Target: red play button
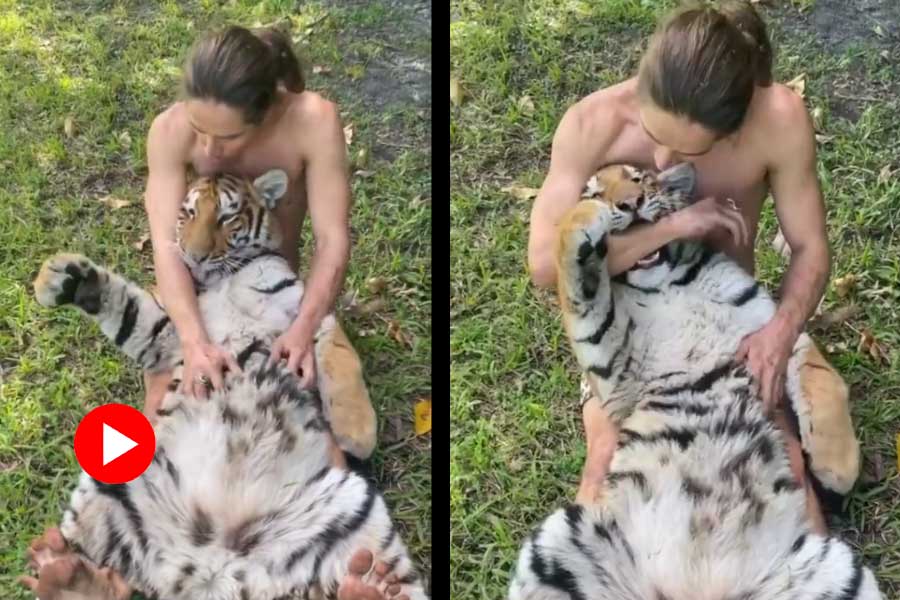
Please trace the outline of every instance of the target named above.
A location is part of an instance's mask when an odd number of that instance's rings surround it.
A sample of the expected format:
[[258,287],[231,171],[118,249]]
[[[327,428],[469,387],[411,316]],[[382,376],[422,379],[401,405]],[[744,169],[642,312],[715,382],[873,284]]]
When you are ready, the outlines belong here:
[[91,477],[108,484],[117,484],[126,483],[140,476],[152,461],[155,451],[155,437],[151,424],[141,412],[129,406],[120,404],[107,404],[90,411],[82,420],[75,433],[74,446],[76,457],[80,465]]

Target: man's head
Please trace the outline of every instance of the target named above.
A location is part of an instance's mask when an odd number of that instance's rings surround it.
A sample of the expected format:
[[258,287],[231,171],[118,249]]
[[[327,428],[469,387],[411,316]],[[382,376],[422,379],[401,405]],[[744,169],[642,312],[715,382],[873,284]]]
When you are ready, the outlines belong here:
[[652,38],[640,64],[638,79],[641,125],[656,144],[655,160],[658,168],[663,169],[682,161],[689,161],[710,151],[717,141],[736,132],[743,123],[756,86],[769,86],[772,81],[772,51],[764,23],[750,4],[742,0],[730,0],[717,9],[706,7],[681,8],[664,20]]
[[275,102],[279,83],[294,93],[303,92],[305,84],[301,69],[287,37],[279,31],[270,29],[253,32],[241,27],[233,26],[202,37],[193,48],[184,69],[183,91],[191,124],[199,137],[207,156],[219,160],[233,158],[244,148]]

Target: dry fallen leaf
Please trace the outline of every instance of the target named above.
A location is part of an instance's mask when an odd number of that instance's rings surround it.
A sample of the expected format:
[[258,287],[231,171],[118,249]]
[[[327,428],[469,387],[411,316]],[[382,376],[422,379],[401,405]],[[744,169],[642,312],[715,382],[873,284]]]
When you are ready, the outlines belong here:
[[388,333],[395,341],[401,345],[408,347],[412,347],[412,342],[408,335],[404,332],[398,322],[392,319],[388,323]]
[[368,152],[366,148],[361,148],[357,153],[355,158],[354,163],[357,169],[363,169],[367,166],[368,162]]
[[358,293],[354,290],[349,290],[341,296],[338,304],[341,310],[353,311],[357,308],[358,300]]
[[408,421],[403,419],[398,414],[390,415],[386,418],[384,428],[380,435],[382,441],[387,444],[392,444],[408,437]]
[[822,108],[817,106],[811,112],[811,117],[813,121],[815,131],[820,131],[822,127],[823,122],[824,112]]
[[877,180],[879,184],[883,184],[887,183],[893,173],[892,172],[891,165],[885,165],[880,172]]
[[354,172],[354,176],[356,176],[362,178],[367,178],[372,177],[375,173],[374,171],[364,170],[359,170]]
[[805,82],[806,74],[802,73],[787,83],[785,85],[792,90],[802,98],[806,97],[805,96]]
[[111,196],[103,196],[99,201],[114,210],[118,210],[132,205],[133,202],[125,200]]
[[859,306],[855,304],[841,307],[834,310],[824,312],[814,317],[809,324],[810,329],[826,330],[843,323],[847,321],[858,314],[861,310]]
[[312,69],[313,74],[322,74],[326,75],[331,73],[331,68],[326,66],[315,65]]
[[385,278],[379,276],[370,278],[366,282],[366,286],[369,292],[374,295],[380,294],[387,286],[387,282]]
[[451,76],[450,79],[450,99],[454,106],[458,106],[462,103],[463,97],[463,92],[458,80]]
[[139,251],[143,251],[145,247],[150,240],[149,234],[144,234],[146,235],[142,235],[138,242],[133,243],[133,247]]
[[839,298],[846,298],[855,287],[859,277],[851,273],[834,280],[834,285],[835,291]]
[[353,123],[346,125],[343,129],[346,145],[350,146],[352,143],[354,132],[354,128]]
[[128,131],[123,131],[118,135],[118,140],[122,148],[126,150],[130,148],[132,142],[131,137]]
[[816,141],[821,144],[825,144],[831,142],[834,138],[834,136],[829,135],[825,135],[817,134],[815,136]]
[[416,403],[414,408],[415,422],[414,428],[416,435],[423,435],[427,433],[431,430],[431,398],[423,398]]
[[527,116],[531,116],[534,114],[535,110],[534,104],[530,96],[527,95],[520,98],[517,104],[522,113]]
[[66,137],[72,138],[74,134],[74,122],[73,117],[67,116],[64,121],[64,126],[63,126]]
[[888,50],[884,50],[880,52],[880,56],[886,60],[890,60],[890,54]]
[[367,302],[360,306],[356,307],[355,311],[357,314],[365,316],[380,312],[386,309],[387,305],[386,301],[380,297]]
[[791,249],[783,234],[782,230],[779,227],[775,238],[772,243],[772,247],[783,257],[789,261],[791,257]]
[[537,196],[539,189],[521,186],[513,184],[513,185],[502,188],[501,191],[508,193],[520,200],[529,200],[533,199]]
[[860,333],[860,338],[857,349],[857,352],[863,352],[867,353],[877,362],[887,362],[887,358],[885,349],[876,339],[872,333],[868,328],[864,328]]
[[883,29],[880,24],[875,24],[872,29],[874,33],[878,36],[882,38],[886,37],[886,35]]

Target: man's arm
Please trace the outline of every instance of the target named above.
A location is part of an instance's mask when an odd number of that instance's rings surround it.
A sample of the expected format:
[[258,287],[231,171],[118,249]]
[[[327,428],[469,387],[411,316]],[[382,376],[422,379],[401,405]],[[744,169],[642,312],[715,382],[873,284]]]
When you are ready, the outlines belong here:
[[785,97],[779,120],[790,120],[790,126],[782,129],[786,133],[776,146],[777,150],[769,169],[771,190],[775,203],[775,209],[782,232],[791,249],[791,259],[781,287],[779,305],[774,319],[789,329],[796,338],[814,312],[824,292],[830,271],[830,255],[825,225],[825,208],[816,171],[816,155],[813,127],[802,100],[791,93]]
[[[555,286],[557,277],[556,260],[557,227],[562,218],[579,200],[585,184],[598,166],[606,164],[609,149],[619,132],[614,115],[598,115],[599,122],[590,127],[587,134],[577,106],[568,110],[561,120],[553,139],[550,168],[531,210],[528,256],[529,271],[534,284],[541,287]],[[674,239],[677,231],[666,221],[647,226],[636,227],[631,231],[610,236],[608,259],[610,274],[615,275],[630,268],[641,258]],[[589,152],[585,149],[591,147],[596,150]],[[590,132],[599,132],[596,137]]]
[[294,324],[311,336],[315,334],[322,320],[332,309],[336,298],[343,284],[350,253],[349,224],[349,212],[351,201],[347,156],[344,136],[339,114],[334,104],[324,101],[320,109],[321,114],[309,146],[314,149],[306,165],[306,174],[308,206],[315,243],[315,247],[298,316]]

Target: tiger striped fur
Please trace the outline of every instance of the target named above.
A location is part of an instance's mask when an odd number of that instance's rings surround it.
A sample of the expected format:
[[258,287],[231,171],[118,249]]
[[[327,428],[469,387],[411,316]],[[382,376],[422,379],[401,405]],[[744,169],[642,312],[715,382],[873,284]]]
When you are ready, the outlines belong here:
[[[294,321],[304,288],[278,251],[281,240],[271,225],[271,211],[286,189],[287,179],[282,171],[271,171],[252,183],[229,175],[201,179],[191,186],[184,203],[177,240],[198,283],[198,302],[210,340],[235,353],[243,373],[226,375],[226,388],[201,401],[171,388],[159,411],[155,429],[157,448],[152,464],[140,478],[123,485],[107,485],[83,473],[62,520],[60,532],[77,552],[98,565],[111,567],[142,593],[153,598],[205,600],[263,600],[279,598],[335,598],[352,554],[362,548],[392,566],[410,600],[428,598],[379,492],[365,478],[332,464],[333,443],[318,395],[299,387],[299,379],[282,366],[267,366],[270,344]],[[36,297],[45,307],[73,304],[92,317],[119,349],[148,370],[170,370],[181,365],[181,349],[172,322],[151,294],[82,256],[61,254],[46,261],[35,283]],[[217,203],[200,216],[232,227],[200,251],[185,238],[198,211],[198,198],[212,194]],[[333,317],[327,317],[322,329],[333,326]]]
[[[656,258],[611,279],[606,268],[607,235],[641,221],[652,222],[688,203],[695,183],[692,166],[682,164],[658,176],[633,170],[642,192],[620,205],[594,200],[581,201],[561,222],[558,251],[559,291],[566,328],[580,367],[598,376],[604,390],[598,390],[621,433],[600,498],[595,504],[573,504],[545,518],[523,545],[509,590],[509,600],[819,600],[824,598],[870,600],[882,598],[873,575],[842,540],[813,533],[805,507],[805,495],[793,478],[781,435],[764,414],[745,367],[733,365],[733,356],[743,336],[763,326],[776,308],[767,292],[732,260],[697,243],[678,241],[666,245]],[[796,383],[796,359],[792,356],[786,392],[801,422],[808,409]],[[798,342],[795,353],[810,341],[804,334]]]

